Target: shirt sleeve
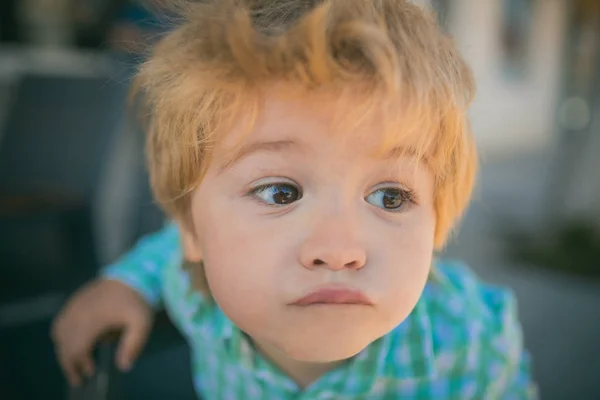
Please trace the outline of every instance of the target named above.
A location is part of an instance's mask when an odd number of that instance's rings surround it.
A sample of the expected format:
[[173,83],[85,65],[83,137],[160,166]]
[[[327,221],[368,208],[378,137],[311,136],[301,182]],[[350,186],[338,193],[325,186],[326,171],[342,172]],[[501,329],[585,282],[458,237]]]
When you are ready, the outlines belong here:
[[162,291],[163,271],[180,251],[180,242],[178,229],[174,223],[169,223],[161,230],[155,233],[147,235],[140,239],[133,249],[128,252],[114,263],[107,266],[101,271],[100,278],[116,280],[125,284],[135,290],[153,307],[159,306],[162,299]]

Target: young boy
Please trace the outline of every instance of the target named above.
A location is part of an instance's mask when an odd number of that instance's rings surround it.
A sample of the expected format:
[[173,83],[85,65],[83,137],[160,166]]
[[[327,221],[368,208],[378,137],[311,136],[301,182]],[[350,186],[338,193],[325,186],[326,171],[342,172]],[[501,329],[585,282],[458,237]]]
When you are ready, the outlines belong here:
[[476,169],[476,153],[466,114],[474,88],[471,73],[449,39],[441,33],[432,17],[406,0],[215,0],[185,4],[178,8],[182,23],[162,39],[140,71],[137,84],[149,110],[148,160],[155,197],[175,223],[145,239],[128,255],[104,271],[101,278],[74,296],[57,320],[53,332],[61,363],[72,384],[94,369],[89,353],[100,334],[117,327],[124,330],[117,358],[120,368],[128,369],[144,343],[155,307],[162,304],[191,344],[195,387],[200,397],[210,399],[527,399],[535,397],[512,294],[481,283],[465,266],[433,259],[469,201]]

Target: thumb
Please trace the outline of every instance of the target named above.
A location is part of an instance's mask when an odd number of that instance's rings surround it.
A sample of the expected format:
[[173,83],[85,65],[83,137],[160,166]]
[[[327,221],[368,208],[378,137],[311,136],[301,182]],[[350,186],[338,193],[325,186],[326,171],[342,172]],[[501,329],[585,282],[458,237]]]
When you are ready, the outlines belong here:
[[142,319],[131,321],[125,328],[122,334],[117,353],[117,364],[120,369],[124,371],[128,371],[137,357],[146,342],[150,329],[150,324]]

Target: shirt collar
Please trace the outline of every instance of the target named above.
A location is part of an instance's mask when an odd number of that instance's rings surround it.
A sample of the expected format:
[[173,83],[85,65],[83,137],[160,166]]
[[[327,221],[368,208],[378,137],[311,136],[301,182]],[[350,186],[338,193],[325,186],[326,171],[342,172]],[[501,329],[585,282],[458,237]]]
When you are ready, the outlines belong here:
[[391,386],[436,378],[437,374],[434,354],[432,325],[427,310],[426,299],[422,297],[409,316],[399,325],[389,333],[374,342],[357,355],[344,367],[330,372],[308,388],[307,399],[318,393],[331,391],[331,388],[337,388],[334,398],[338,399],[353,398],[370,398],[380,390],[385,390]]
[[[341,382],[349,381],[348,376],[358,375],[365,381],[359,390],[363,390],[366,395],[378,381],[430,380],[435,378],[437,373],[435,363],[432,323],[427,308],[426,292],[424,292],[411,314],[399,325],[389,333],[374,342],[356,356],[347,364],[327,374],[312,385],[307,390],[318,392],[330,386],[345,387]],[[215,332],[218,338],[224,340],[229,356],[247,369],[261,375],[269,376],[270,380],[274,378],[272,368],[267,371],[259,371],[266,367],[265,363],[258,362],[256,352],[244,333],[239,330],[219,308],[215,306],[214,313]],[[279,384],[289,390],[293,390],[293,385],[289,379],[281,379],[270,384]],[[347,387],[348,394],[359,395],[356,388]]]

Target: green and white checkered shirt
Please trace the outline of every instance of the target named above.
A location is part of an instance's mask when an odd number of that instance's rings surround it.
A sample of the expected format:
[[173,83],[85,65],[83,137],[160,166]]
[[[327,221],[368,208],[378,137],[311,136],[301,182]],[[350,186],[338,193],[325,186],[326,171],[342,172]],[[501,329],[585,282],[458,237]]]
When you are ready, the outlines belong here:
[[194,383],[199,396],[206,400],[265,399],[370,399],[461,399],[536,399],[537,393],[530,377],[530,359],[524,350],[521,329],[517,318],[515,297],[508,291],[487,285],[478,280],[470,270],[460,263],[437,262],[431,278],[411,315],[391,332],[376,341],[340,367],[328,373],[302,391],[292,380],[256,352],[247,338],[223,313],[217,306],[192,289],[190,278],[181,266],[182,257],[177,229],[171,225],[162,231],[144,238],[129,254],[104,270],[104,277],[120,280],[137,290],[153,306],[163,303],[174,322],[186,337],[192,350],[192,366]]

